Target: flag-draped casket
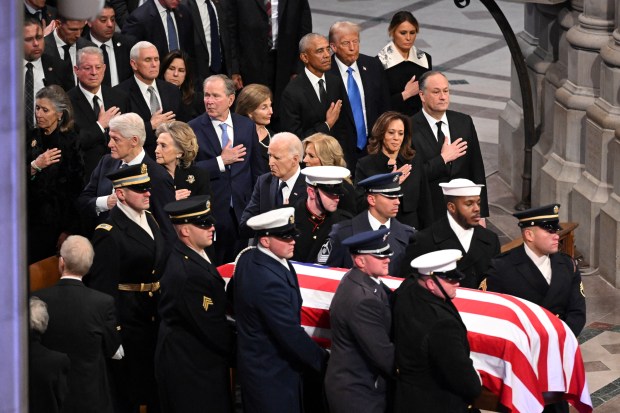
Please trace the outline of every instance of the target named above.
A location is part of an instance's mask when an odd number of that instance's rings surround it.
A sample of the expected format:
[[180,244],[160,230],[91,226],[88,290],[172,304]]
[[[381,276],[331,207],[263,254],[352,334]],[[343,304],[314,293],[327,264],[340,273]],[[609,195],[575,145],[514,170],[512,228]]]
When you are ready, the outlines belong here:
[[[542,412],[544,407],[543,392],[560,392],[581,413],[592,412],[592,405],[585,377],[583,362],[577,340],[565,323],[538,305],[507,295],[459,288],[454,303],[467,327],[472,359],[475,367],[480,373],[484,386],[498,397],[500,403],[513,412],[531,413]],[[330,336],[329,307],[340,280],[347,270],[297,263],[293,263],[298,276],[303,302],[301,318],[303,327],[321,346],[330,347]],[[234,264],[227,264],[218,268],[221,274],[227,282],[234,273]],[[383,276],[382,281],[392,289],[396,289],[403,279]]]

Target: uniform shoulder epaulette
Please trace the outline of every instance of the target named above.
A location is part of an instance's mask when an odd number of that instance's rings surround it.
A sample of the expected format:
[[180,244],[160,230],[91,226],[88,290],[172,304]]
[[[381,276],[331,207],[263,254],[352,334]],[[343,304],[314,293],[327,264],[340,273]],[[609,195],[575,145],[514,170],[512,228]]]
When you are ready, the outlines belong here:
[[108,231],[110,231],[113,227],[112,225],[104,223],[100,224],[95,228],[95,230],[102,229]]
[[234,267],[232,276],[234,276],[236,269],[238,261],[242,255],[248,251],[258,248],[255,246],[248,246],[239,252],[234,261]]

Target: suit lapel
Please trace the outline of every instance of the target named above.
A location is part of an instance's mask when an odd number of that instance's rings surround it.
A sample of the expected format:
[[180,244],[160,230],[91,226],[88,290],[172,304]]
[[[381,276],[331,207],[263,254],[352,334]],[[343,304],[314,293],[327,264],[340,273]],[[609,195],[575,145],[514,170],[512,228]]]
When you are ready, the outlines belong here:
[[437,140],[423,114],[420,112],[413,118],[416,120],[414,130],[417,129],[420,133],[423,138],[414,143],[417,149],[422,151],[425,157],[429,159],[439,155],[440,151],[437,145]]
[[[80,88],[78,86],[76,90],[77,92],[78,105],[73,110],[79,110],[82,116],[84,116],[88,122],[92,122],[93,123],[97,121],[97,120],[90,104]],[[105,103],[105,95],[104,97],[104,105]]]
[[205,143],[211,147],[211,152],[217,156],[221,154],[222,148],[221,150],[221,145],[218,139],[217,134],[209,116],[205,112],[202,116],[201,122],[205,132],[207,138]]
[[[304,70],[299,75],[300,79],[300,83],[303,90],[303,93],[309,101],[311,105],[306,105],[306,108],[311,108],[315,113],[321,113],[324,118],[325,114],[323,110],[323,104],[319,100],[318,96],[306,74]],[[327,93],[329,100],[329,85]]]
[[201,16],[197,4],[196,0],[188,0],[188,6],[191,12],[194,19],[194,24],[196,27],[195,33],[198,33],[199,39],[206,51],[208,50],[207,45],[206,38],[203,28],[202,30],[202,25]]
[[[126,216],[124,212],[117,208],[115,208],[110,212],[114,214],[115,220],[124,230],[125,234],[150,250],[159,246],[157,242],[148,235],[145,230]],[[151,219],[147,218],[147,219],[156,239],[158,237],[154,234],[159,232],[156,222],[148,215]],[[153,226],[155,226],[157,230],[153,230]]]
[[129,87],[130,97],[132,103],[132,107],[135,107],[135,111],[139,113],[144,119],[147,112],[149,119],[151,114],[150,110],[134,77],[132,76],[130,79]]
[[526,254],[523,246],[518,247],[518,261],[516,268],[523,278],[542,296],[546,295],[549,289],[549,285],[540,271],[532,261]]
[[557,258],[556,260],[557,254],[550,255],[552,273],[551,282],[547,291],[541,304],[542,307],[548,308],[553,307],[548,304],[557,302],[557,297],[562,294],[571,283],[569,279],[567,279],[566,274],[571,274]]

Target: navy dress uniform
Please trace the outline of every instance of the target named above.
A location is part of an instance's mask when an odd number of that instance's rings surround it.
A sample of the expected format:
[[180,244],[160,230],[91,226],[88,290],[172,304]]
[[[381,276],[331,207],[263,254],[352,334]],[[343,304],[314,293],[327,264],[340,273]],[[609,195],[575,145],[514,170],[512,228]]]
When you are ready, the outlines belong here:
[[[438,277],[453,286],[465,276],[457,270],[456,262],[462,254],[458,249],[436,251],[420,256],[411,262],[411,266],[418,269],[416,276],[407,278],[395,292],[393,316],[394,339],[397,374],[394,412],[409,412],[413,410],[428,413],[464,413],[468,411],[468,406],[482,392],[481,381],[471,359],[466,327],[461,318],[449,295],[439,282]],[[421,278],[426,279],[430,277],[428,281],[438,287],[437,295],[424,286]]]
[[[372,226],[369,217],[370,213],[367,209],[350,220],[343,221],[334,225],[328,239],[323,245],[317,259],[317,263],[333,267],[352,268],[352,261],[348,249],[341,244],[343,240],[355,234],[367,231],[379,229]],[[415,230],[410,226],[401,223],[395,218],[388,218],[389,225],[384,225],[390,229],[388,240],[394,254],[389,263],[389,273],[394,276],[398,273],[406,248],[414,239]],[[364,188],[367,194],[378,194],[388,198],[401,197],[402,195],[399,183],[400,172],[375,175],[358,182],[358,187]]]
[[340,203],[341,197],[346,193],[342,183],[344,178],[350,176],[350,171],[346,168],[338,166],[315,166],[302,169],[301,174],[305,175],[306,185],[315,189],[317,208],[322,211],[322,215],[316,215],[309,210],[307,205],[310,200],[305,197],[295,202],[295,222],[300,233],[295,242],[295,250],[292,260],[301,262],[314,263],[334,224],[352,218],[350,213],[339,208],[334,211],[327,210],[323,204],[319,192],[320,191],[331,197],[339,197],[338,207]]
[[288,207],[270,211],[250,218],[246,224],[256,232],[259,243],[258,247],[245,250],[238,256],[234,273],[234,306],[238,336],[237,362],[238,378],[241,388],[244,413],[277,413],[281,412],[294,413],[302,411],[302,381],[301,372],[306,367],[320,372],[325,366],[327,353],[312,340],[301,326],[300,314],[302,302],[297,276],[287,259],[282,258],[260,244],[263,237],[277,237],[284,241],[297,235],[294,219],[294,208]]
[[[146,222],[153,236],[131,219],[117,204],[111,211],[106,222],[97,226],[92,241],[95,252],[94,262],[89,273],[84,279],[86,285],[114,297],[122,343],[126,356],[120,361],[111,361],[112,372],[116,386],[116,392],[113,396],[118,404],[125,406],[147,405],[152,406],[158,404],[154,375],[153,360],[159,321],[157,314],[157,302],[159,295],[159,278],[165,257],[165,242],[155,220],[148,211],[144,211]],[[150,191],[150,180],[146,164],[139,164],[120,169],[108,175],[115,188],[124,188],[137,192]]]
[[[390,290],[376,277],[383,274],[370,274],[355,266],[342,279],[331,302],[330,315],[332,338],[331,356],[325,379],[325,389],[331,413],[361,412],[370,413],[382,413],[386,411],[388,386],[394,373],[394,346],[390,339],[392,319],[389,300]],[[368,231],[354,235],[342,241],[351,254],[367,254],[379,258],[391,257],[393,254],[387,241],[388,229],[383,229],[378,231]]]
[[[449,206],[445,216],[423,230],[417,232],[415,241],[407,247],[405,258],[402,263],[399,276],[404,277],[410,272],[410,260],[429,252],[446,249],[459,249],[464,256],[457,263],[458,270],[465,274],[465,278],[459,283],[461,287],[477,289],[483,280],[492,258],[500,254],[500,245],[498,236],[492,231],[478,224],[466,229],[458,219],[459,210],[455,205],[453,213]],[[468,179],[456,178],[447,183],[440,183],[444,196],[450,197],[480,197],[481,189],[484,185],[476,184]],[[468,214],[475,213],[475,210],[465,207]],[[475,202],[473,198],[470,198],[464,202]]]
[[[579,268],[569,255],[557,251],[558,231],[562,229],[559,224],[559,204],[552,204],[512,214],[519,220],[518,225],[522,230],[539,226],[539,230],[547,232],[543,237],[551,237],[554,246],[543,255],[536,253],[538,241],[528,242],[524,235],[524,244],[500,255],[491,261],[486,280],[486,290],[509,294],[532,302],[545,308],[562,319],[577,337],[585,325],[586,311],[585,296]],[[568,412],[568,402],[561,402],[546,406],[544,412]]]
[[[161,278],[161,297],[159,301],[160,327],[155,357],[155,370],[163,412],[208,412],[230,413],[232,409],[229,370],[234,352],[233,330],[226,318],[227,300],[224,281],[204,251],[200,252],[181,239],[177,239]],[[211,214],[209,196],[197,196],[167,204],[165,208],[174,225],[189,224],[205,229],[213,228],[215,221]],[[209,245],[193,245],[204,248]]]

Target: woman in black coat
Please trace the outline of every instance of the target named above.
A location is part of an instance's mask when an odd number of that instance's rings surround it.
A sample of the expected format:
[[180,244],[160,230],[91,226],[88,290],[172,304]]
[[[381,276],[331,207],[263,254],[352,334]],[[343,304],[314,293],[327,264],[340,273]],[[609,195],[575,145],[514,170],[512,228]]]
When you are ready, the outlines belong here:
[[427,180],[424,173],[423,162],[412,147],[411,142],[411,127],[409,118],[401,113],[391,111],[383,114],[378,118],[372,130],[367,149],[369,155],[359,160],[357,164],[355,177],[356,183],[368,177],[378,174],[397,172],[402,172],[400,179],[401,190],[403,195],[400,201],[399,211],[396,217],[401,223],[409,225],[419,230],[429,226],[433,221],[433,214]]
[[388,28],[388,33],[393,40],[379,51],[377,57],[385,69],[391,98],[391,109],[411,116],[421,110],[422,106],[419,96],[419,88],[418,81],[422,74],[432,69],[432,60],[430,55],[416,48],[414,44],[416,37],[419,32],[419,25],[417,20],[409,11],[399,11],[393,17]]
[[181,106],[178,116],[179,120],[189,121],[202,114],[205,110],[202,91],[202,84],[197,84],[193,74],[193,64],[190,58],[185,52],[178,50],[173,50],[163,57],[160,68],[159,78],[173,84],[178,87],[181,93]]
[[75,202],[82,189],[84,168],[82,157],[79,151],[77,134],[73,130],[73,112],[69,98],[60,86],[52,85],[37,91],[35,112],[37,127],[28,133],[27,144],[27,159],[29,166],[27,191],[28,239],[28,262],[32,263],[56,254],[62,242],[68,235],[79,232],[80,228]]
[[176,200],[184,199],[196,195],[212,195],[210,180],[210,176],[207,170],[196,166],[194,160],[198,152],[198,146],[197,139],[193,131],[185,122],[173,121],[168,123],[161,124],[156,130],[157,144],[155,152],[156,162],[164,167],[173,178],[176,190],[175,195]]

